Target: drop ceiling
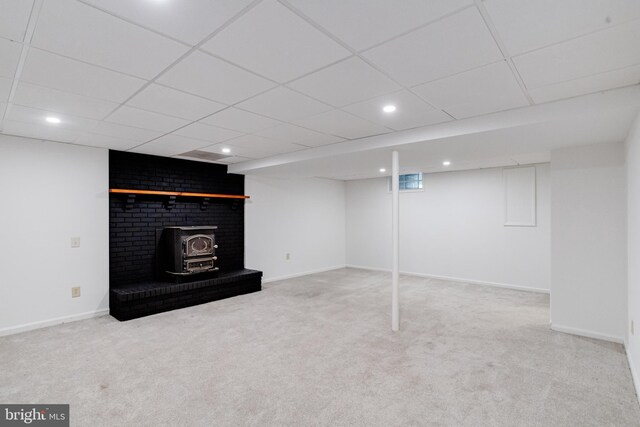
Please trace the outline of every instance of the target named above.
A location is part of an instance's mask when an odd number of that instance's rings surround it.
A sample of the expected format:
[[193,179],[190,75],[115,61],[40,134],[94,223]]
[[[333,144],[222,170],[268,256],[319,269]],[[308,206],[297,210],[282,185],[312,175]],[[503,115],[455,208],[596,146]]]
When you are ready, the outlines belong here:
[[[640,83],[640,3],[636,0],[375,0],[3,0],[0,16],[0,133],[104,148],[175,157],[194,150],[222,155],[226,147],[232,151],[214,162],[240,165],[299,152],[317,153],[326,162],[347,162],[331,156],[331,147],[341,147],[368,138],[392,138],[399,133],[468,120],[516,109],[520,110]],[[620,138],[627,115],[600,124],[598,128],[578,120],[519,128],[521,132],[537,132],[552,140],[557,133],[572,141],[597,133],[600,142]],[[537,138],[518,138],[513,129],[505,133],[524,142],[518,152],[538,153],[550,148]],[[340,179],[362,177],[365,171],[339,172],[324,175]],[[453,149],[462,142],[451,140],[453,150],[464,164],[464,150]],[[391,104],[398,108],[393,114],[385,114],[381,107]],[[492,147],[481,158],[501,157]],[[59,117],[61,124],[48,124],[45,117]],[[378,161],[373,152],[361,158],[370,158],[369,167]]]
[[[394,148],[399,154],[401,173],[435,173],[550,162],[550,150],[578,145],[595,144],[612,139],[619,141],[624,140],[630,127],[639,111],[639,107],[620,109],[604,117],[590,117],[586,122],[584,117],[575,117],[517,126],[432,139],[428,143],[422,142],[403,144]],[[295,161],[251,170],[252,174],[279,178],[294,179],[315,177],[348,181],[352,180],[385,177],[391,174],[391,148],[375,148],[354,152]],[[444,165],[443,161],[450,161],[450,165]]]

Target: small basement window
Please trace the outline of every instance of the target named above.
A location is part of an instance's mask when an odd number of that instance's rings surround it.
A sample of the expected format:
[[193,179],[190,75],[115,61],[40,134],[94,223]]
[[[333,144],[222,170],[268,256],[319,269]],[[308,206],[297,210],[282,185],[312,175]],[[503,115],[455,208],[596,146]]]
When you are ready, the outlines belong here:
[[[409,174],[403,174],[399,175],[399,191],[414,191],[423,189],[423,173],[411,173]],[[392,188],[392,179],[390,176],[389,181],[389,192]]]

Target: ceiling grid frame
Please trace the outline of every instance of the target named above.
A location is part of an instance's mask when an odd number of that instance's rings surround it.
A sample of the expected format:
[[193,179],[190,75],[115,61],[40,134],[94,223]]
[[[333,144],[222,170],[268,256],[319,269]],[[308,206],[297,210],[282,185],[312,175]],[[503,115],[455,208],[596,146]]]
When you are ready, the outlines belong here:
[[6,107],[0,120],[0,132],[4,131],[4,121],[10,112],[12,108],[16,90],[19,83],[23,68],[26,61],[27,55],[31,47],[30,45],[37,23],[42,5],[44,0],[34,0],[31,10],[27,26],[23,36],[21,53],[18,64],[16,69]]
[[508,65],[513,75],[528,101],[530,105],[534,105],[534,101],[529,93],[525,83],[520,74],[498,32],[491,18],[483,4],[482,0],[474,0],[475,5],[479,11],[481,16],[490,32]]
[[[390,137],[395,133],[416,128],[409,128],[401,130],[395,129],[380,122],[374,121],[375,117],[369,118],[360,114],[358,110],[349,111],[345,108],[379,98],[380,95],[358,101],[352,104],[338,105],[330,105],[326,101],[292,87],[289,84],[353,58],[357,58],[365,63],[369,67],[395,83],[400,88],[399,92],[403,90],[421,100],[436,111],[440,111],[454,121],[461,120],[447,111],[447,107],[438,107],[415,91],[416,85],[402,84],[383,69],[364,57],[363,53],[433,24],[451,17],[465,10],[475,8],[480,15],[484,24],[501,54],[503,59],[509,67],[510,71],[530,106],[540,105],[534,101],[534,95],[538,100],[538,96],[543,97],[538,92],[532,96],[527,85],[513,59],[526,54],[558,45],[593,34],[607,31],[619,25],[635,21],[640,22],[640,18],[621,19],[620,8],[616,9],[618,16],[614,16],[614,25],[596,28],[593,24],[588,30],[570,37],[557,38],[551,43],[547,43],[522,52],[518,51],[517,55],[512,55],[508,50],[503,40],[503,36],[494,22],[493,17],[489,10],[492,6],[484,0],[472,0],[467,4],[450,11],[437,18],[410,28],[406,24],[402,31],[384,39],[372,44],[358,48],[352,47],[347,40],[354,40],[353,38],[344,40],[335,35],[320,23],[325,21],[317,21],[313,19],[314,14],[307,15],[298,9],[288,0],[269,0],[286,8],[305,22],[348,51],[351,55],[334,61],[283,82],[279,82],[265,76],[260,73],[236,63],[221,56],[202,49],[203,45],[212,39],[218,34],[232,25],[243,17],[257,6],[268,0],[255,0],[247,4],[238,12],[233,15],[205,37],[199,40],[196,44],[188,43],[180,35],[180,31],[175,37],[176,31],[165,32],[162,27],[154,26],[154,21],[132,19],[126,9],[121,13],[116,13],[107,6],[101,7],[86,0],[72,0],[76,2],[99,11],[117,19],[178,43],[189,48],[189,49],[150,79],[141,79],[142,86],[136,90],[123,100],[98,122],[98,126],[104,121],[105,125],[112,122],[105,122],[117,111],[123,107],[128,107],[162,116],[177,117],[169,113],[162,111],[157,111],[132,106],[129,102],[150,86],[155,84],[187,95],[205,100],[219,102],[209,97],[181,89],[159,81],[161,77],[194,52],[202,53],[265,80],[270,82],[273,86],[262,91],[251,95],[232,103],[222,102],[226,106],[220,110],[202,116],[195,119],[189,118],[186,124],[168,132],[161,132],[161,135],[147,140],[137,140],[138,144],[129,148],[131,150],[143,146],[163,137],[174,134],[184,128],[199,123],[206,126],[211,126],[213,130],[217,127],[224,129],[224,127],[208,124],[202,121],[228,109],[234,108],[281,123],[275,127],[284,126],[292,126],[329,136],[342,137],[332,133],[289,120],[284,121],[267,115],[261,112],[245,110],[239,104],[253,98],[258,97],[272,90],[282,87],[320,103],[331,107],[334,111],[352,115],[356,119],[387,128],[392,134],[381,134]],[[24,107],[45,112],[42,107],[33,106],[21,96],[17,103],[14,102],[17,91],[21,95],[22,89],[18,87],[23,68],[27,61],[28,53],[33,49],[40,50],[67,59],[131,77],[140,78],[137,76],[133,76],[129,73],[103,66],[80,58],[70,57],[63,54],[55,53],[35,46],[31,46],[30,42],[37,27],[39,13],[46,0],[34,0],[28,23],[25,29],[20,57],[11,86],[8,99],[0,123],[0,132],[4,131],[8,123],[18,123],[9,118],[13,104],[22,106],[22,102],[27,103]],[[556,83],[546,85],[541,87],[546,87],[565,84],[565,83],[602,75],[601,81],[607,82],[616,78],[620,78],[618,74],[607,77],[608,74],[620,71],[627,76],[636,72],[636,65],[626,65],[616,69],[601,71],[591,74],[586,77],[576,77]],[[298,142],[287,142],[292,146],[297,146],[314,151],[318,148],[334,145],[347,144],[351,142],[357,142],[361,139],[375,138],[376,134],[371,136],[347,138],[347,141],[333,142],[321,145],[305,145],[304,141]],[[248,135],[253,135],[265,132],[263,130],[243,131],[241,135],[212,145],[203,139],[204,144],[201,148],[205,148],[221,144],[228,141],[230,145],[233,139]],[[494,62],[480,66],[474,67],[464,71],[454,73],[432,80],[420,84],[424,84],[471,71],[493,64]],[[40,85],[29,82],[29,84],[74,95],[73,91],[58,89],[53,86]],[[92,133],[93,128],[70,141],[60,141],[67,143],[73,143]],[[82,118],[83,116],[60,111],[60,113],[73,117]],[[574,87],[592,84],[590,80],[584,83],[576,83]],[[89,99],[101,100],[97,97],[77,94],[75,95],[84,96]],[[20,118],[19,123],[33,123],[37,126],[36,122],[22,121],[28,119]],[[272,141],[277,144],[283,141],[268,138],[265,140]],[[419,128],[435,126],[428,124],[416,126]],[[550,89],[550,95],[543,96],[553,96],[555,89]],[[150,130],[142,127],[134,127],[140,130]],[[628,16],[636,16],[635,10]],[[592,14],[586,18],[598,18]],[[403,25],[395,25],[399,30]],[[614,90],[614,86],[609,89],[597,90]],[[492,113],[480,113],[481,116]],[[516,107],[520,109],[529,107]],[[549,37],[547,41],[553,41]],[[310,126],[316,126],[315,122]],[[282,135],[276,138],[284,138]],[[381,16],[379,11],[377,17]],[[77,145],[88,145],[81,143]],[[560,92],[565,89],[560,88]],[[555,98],[560,100],[565,98]],[[544,103],[549,101],[540,101]],[[133,129],[129,123],[129,127]]]

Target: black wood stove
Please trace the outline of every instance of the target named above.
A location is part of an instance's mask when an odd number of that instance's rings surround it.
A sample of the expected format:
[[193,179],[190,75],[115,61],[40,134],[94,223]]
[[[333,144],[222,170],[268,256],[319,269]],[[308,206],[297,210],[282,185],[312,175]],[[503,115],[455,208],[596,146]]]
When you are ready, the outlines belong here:
[[218,270],[216,263],[217,258],[215,254],[216,245],[214,231],[218,228],[215,226],[177,226],[164,228],[165,256],[165,262],[166,272],[173,275],[191,275]]

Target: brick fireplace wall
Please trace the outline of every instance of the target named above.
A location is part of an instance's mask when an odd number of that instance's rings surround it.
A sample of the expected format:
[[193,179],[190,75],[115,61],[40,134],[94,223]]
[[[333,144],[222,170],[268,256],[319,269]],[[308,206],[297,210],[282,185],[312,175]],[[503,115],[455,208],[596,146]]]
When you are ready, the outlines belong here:
[[[110,194],[109,212],[110,268],[110,287],[154,280],[156,273],[156,247],[159,231],[168,226],[187,225],[199,226],[210,225],[219,226],[216,235],[218,266],[222,272],[244,268],[244,202],[221,199],[211,199],[206,209],[201,209],[200,199],[178,198],[172,209],[167,209],[168,196],[138,196],[131,209],[124,209],[128,198],[124,195]],[[243,195],[244,191],[244,175],[227,174],[227,166],[207,163],[115,151],[109,151],[109,188],[198,192]]]

